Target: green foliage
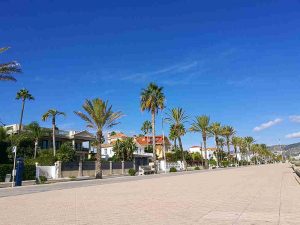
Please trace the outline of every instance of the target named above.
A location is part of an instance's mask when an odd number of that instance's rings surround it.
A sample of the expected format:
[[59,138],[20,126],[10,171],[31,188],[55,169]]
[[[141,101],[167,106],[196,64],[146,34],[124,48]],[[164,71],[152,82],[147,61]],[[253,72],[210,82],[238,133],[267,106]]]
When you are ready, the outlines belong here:
[[195,170],[200,170],[200,166],[199,168],[198,166],[193,169]]
[[136,175],[136,171],[132,168],[131,167],[128,171],[129,175],[131,176],[135,176]]
[[[23,180],[33,180],[35,179],[36,169],[35,165],[24,165],[23,178]],[[13,166],[13,164],[1,164],[0,167],[0,182],[4,182],[6,174],[12,174]]]
[[137,147],[135,143],[133,138],[127,137],[129,138],[127,138],[123,140],[117,140],[114,145],[113,148],[113,150],[117,159],[119,160],[128,161],[132,161],[133,159],[133,152],[137,150]]
[[39,163],[39,165],[44,166],[50,166],[54,165],[54,164],[57,160],[57,158],[53,156],[53,150],[51,149],[47,149],[49,150],[44,150],[40,151],[38,156],[35,160],[33,159],[32,158],[31,162],[34,161]]
[[24,165],[23,178],[23,180],[34,180],[36,175],[36,166],[34,165]]
[[70,176],[68,177],[72,180],[70,181],[75,181],[76,180],[76,176]]
[[47,182],[47,177],[43,176],[39,176],[39,180],[41,184],[43,184]]
[[144,150],[146,153],[153,153],[153,146],[151,145],[149,145],[145,147]]
[[7,148],[10,146],[9,142],[5,141],[0,141],[0,164],[5,164],[10,162],[11,161],[8,156]]
[[217,163],[214,159],[210,159],[209,162],[210,165],[215,166],[217,165]]
[[71,143],[69,142],[65,142],[67,143],[63,143],[60,148],[57,152],[56,156],[57,158],[57,160],[64,162],[70,162],[75,160],[75,151],[74,151]]
[[223,160],[222,162],[221,160],[221,165],[225,167],[228,167],[229,165],[229,161],[225,160]]
[[0,167],[0,182],[4,182],[5,180],[6,173],[7,174],[11,174],[13,169],[13,165],[11,164],[1,164]]
[[11,136],[11,145],[7,150],[8,156],[11,160],[13,158],[12,147],[13,146],[17,146],[17,157],[20,157],[24,159],[31,158],[33,158],[34,154],[34,139],[31,137],[26,133],[23,133],[19,134]]
[[177,169],[175,167],[171,167],[170,170],[170,172],[177,172]]

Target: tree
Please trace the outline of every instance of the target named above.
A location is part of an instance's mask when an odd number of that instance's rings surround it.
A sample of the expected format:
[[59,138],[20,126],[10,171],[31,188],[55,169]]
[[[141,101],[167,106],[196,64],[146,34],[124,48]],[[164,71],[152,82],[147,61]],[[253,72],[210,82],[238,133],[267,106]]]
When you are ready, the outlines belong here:
[[232,136],[235,134],[235,131],[233,127],[229,126],[226,126],[222,128],[222,134],[226,139],[226,143],[227,147],[228,155],[230,155],[230,145]]
[[[214,137],[215,139],[216,151],[219,152],[219,148],[218,141],[219,136],[222,134],[221,124],[217,122],[213,122],[215,123],[212,123],[209,129],[211,133]],[[219,160],[217,156],[217,163],[219,163]]]
[[8,163],[9,159],[8,156],[7,151],[6,151],[9,146],[9,135],[7,133],[6,129],[4,127],[0,127],[0,164],[3,164]]
[[[207,140],[210,136],[210,130],[209,132],[210,122],[210,117],[205,115],[201,115],[203,116],[196,116],[196,117],[191,126],[190,131],[194,132],[198,132],[201,133],[204,146],[205,155],[204,160],[205,158],[205,167],[208,168],[209,164],[208,165],[207,150],[207,145],[206,147]],[[202,149],[201,150],[202,152]]]
[[[96,98],[92,100],[86,100],[82,107],[83,107],[85,113],[78,111],[73,112],[77,115],[87,123],[87,127],[95,130],[96,134],[97,140],[101,140],[103,133],[103,129],[108,129],[113,127],[120,123],[116,121],[124,115],[120,111],[116,112],[112,112],[112,106],[107,102],[109,101],[104,101],[99,98]],[[96,179],[102,179],[102,175],[101,152],[101,141],[98,141],[97,151],[96,158]]]
[[172,125],[170,127],[169,135],[169,139],[173,141],[174,141],[174,148],[176,151],[177,147],[177,136],[178,138],[176,127]]
[[53,144],[53,154],[55,157],[56,153],[56,143],[55,138],[56,122],[56,117],[61,115],[65,116],[67,115],[63,112],[59,111],[55,109],[50,109],[42,116],[42,120],[45,121],[50,117],[52,118],[52,128]]
[[154,83],[150,83],[146,89],[142,89],[141,95],[140,106],[142,111],[147,111],[151,113],[152,119],[152,136],[153,156],[153,160],[155,165],[155,169],[157,173],[156,162],[156,152],[155,123],[155,118],[157,113],[158,115],[158,111],[164,109],[165,107],[165,97],[163,91],[163,87],[159,87]]
[[133,138],[129,137],[128,137],[123,140],[117,140],[114,145],[113,148],[115,155],[118,160],[122,159],[124,161],[129,161],[133,160],[133,154],[137,149],[137,147],[135,143]]
[[25,129],[29,131],[29,135],[31,135],[34,139],[34,158],[36,158],[38,145],[39,141],[40,138],[45,135],[45,131],[40,126],[38,122],[34,121],[35,122],[31,122],[28,126],[27,125]]
[[21,99],[22,101],[22,108],[20,117],[20,121],[18,130],[18,134],[20,134],[22,124],[24,109],[25,105],[25,101],[28,100],[34,100],[34,98],[29,92],[27,89],[21,89],[17,94],[16,98],[17,100]]
[[249,136],[245,137],[244,139],[247,146],[247,151],[250,152],[252,151],[253,157],[255,154],[254,150],[253,152],[252,150],[252,146],[255,142],[254,138]]
[[179,142],[179,146],[182,153],[182,161],[184,161],[184,156],[182,143],[181,136],[185,135],[186,132],[184,127],[184,123],[186,123],[188,118],[183,109],[178,107],[179,108],[174,108],[167,113],[166,121],[171,124],[171,130],[174,129],[176,134],[176,138],[177,138]]
[[235,158],[235,163],[237,164],[238,163],[237,154],[237,148],[239,144],[240,138],[235,136],[233,137],[232,138],[231,142],[234,148]]
[[71,142],[67,142],[63,143],[57,153],[57,158],[59,161],[66,162],[70,162],[74,160],[75,158],[75,152],[74,150]]
[[148,134],[152,132],[152,126],[150,121],[148,120],[144,122],[141,128],[141,130],[144,134],[145,137],[146,135],[147,147],[148,149]]
[[[13,74],[20,73],[22,72],[21,67],[19,63],[15,61],[10,62],[1,64],[0,65],[0,81],[16,81],[15,76],[14,78]],[[0,53],[2,53],[9,49],[9,47],[3,47],[5,48],[0,48]]]

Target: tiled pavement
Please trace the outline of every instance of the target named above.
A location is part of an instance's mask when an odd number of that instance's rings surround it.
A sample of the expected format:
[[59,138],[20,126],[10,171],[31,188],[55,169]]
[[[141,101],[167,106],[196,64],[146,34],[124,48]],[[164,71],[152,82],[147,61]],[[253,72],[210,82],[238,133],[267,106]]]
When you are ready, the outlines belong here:
[[277,164],[240,168],[236,169],[215,171],[203,173],[193,173],[180,176],[160,176],[160,178],[136,180],[128,182],[120,182],[68,189],[58,190],[0,198],[0,224],[94,224],[205,224],[218,224],[222,225],[233,224],[300,224],[300,186],[296,180],[292,170],[288,164]]

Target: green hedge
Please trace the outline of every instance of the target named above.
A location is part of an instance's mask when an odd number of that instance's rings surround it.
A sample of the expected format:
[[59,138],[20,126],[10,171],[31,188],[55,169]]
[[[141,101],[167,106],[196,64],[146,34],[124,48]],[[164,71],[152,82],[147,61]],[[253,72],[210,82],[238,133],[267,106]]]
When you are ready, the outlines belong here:
[[13,169],[13,165],[9,164],[3,164],[1,165],[0,166],[0,182],[4,182],[5,180],[5,178],[6,174],[11,174]]
[[[23,176],[23,180],[35,180],[36,169],[35,165],[25,165],[24,168]],[[13,165],[11,164],[3,164],[1,165],[0,166],[0,182],[4,182],[6,174],[11,174],[13,169]]]

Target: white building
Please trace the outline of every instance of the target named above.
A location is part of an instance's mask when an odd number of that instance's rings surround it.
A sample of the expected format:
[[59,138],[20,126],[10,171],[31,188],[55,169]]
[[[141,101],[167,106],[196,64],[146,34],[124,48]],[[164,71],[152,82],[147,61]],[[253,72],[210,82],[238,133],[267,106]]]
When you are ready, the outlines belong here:
[[[199,153],[201,154],[204,159],[205,157],[205,153],[204,148],[203,148],[200,146],[193,146],[189,148],[189,152],[194,153],[198,152]],[[216,150],[216,148],[208,148],[206,149],[207,153],[207,157],[205,158],[210,159],[211,159],[211,158],[215,160],[216,160],[216,158],[214,154],[214,153]],[[202,148],[202,152],[201,150]]]

